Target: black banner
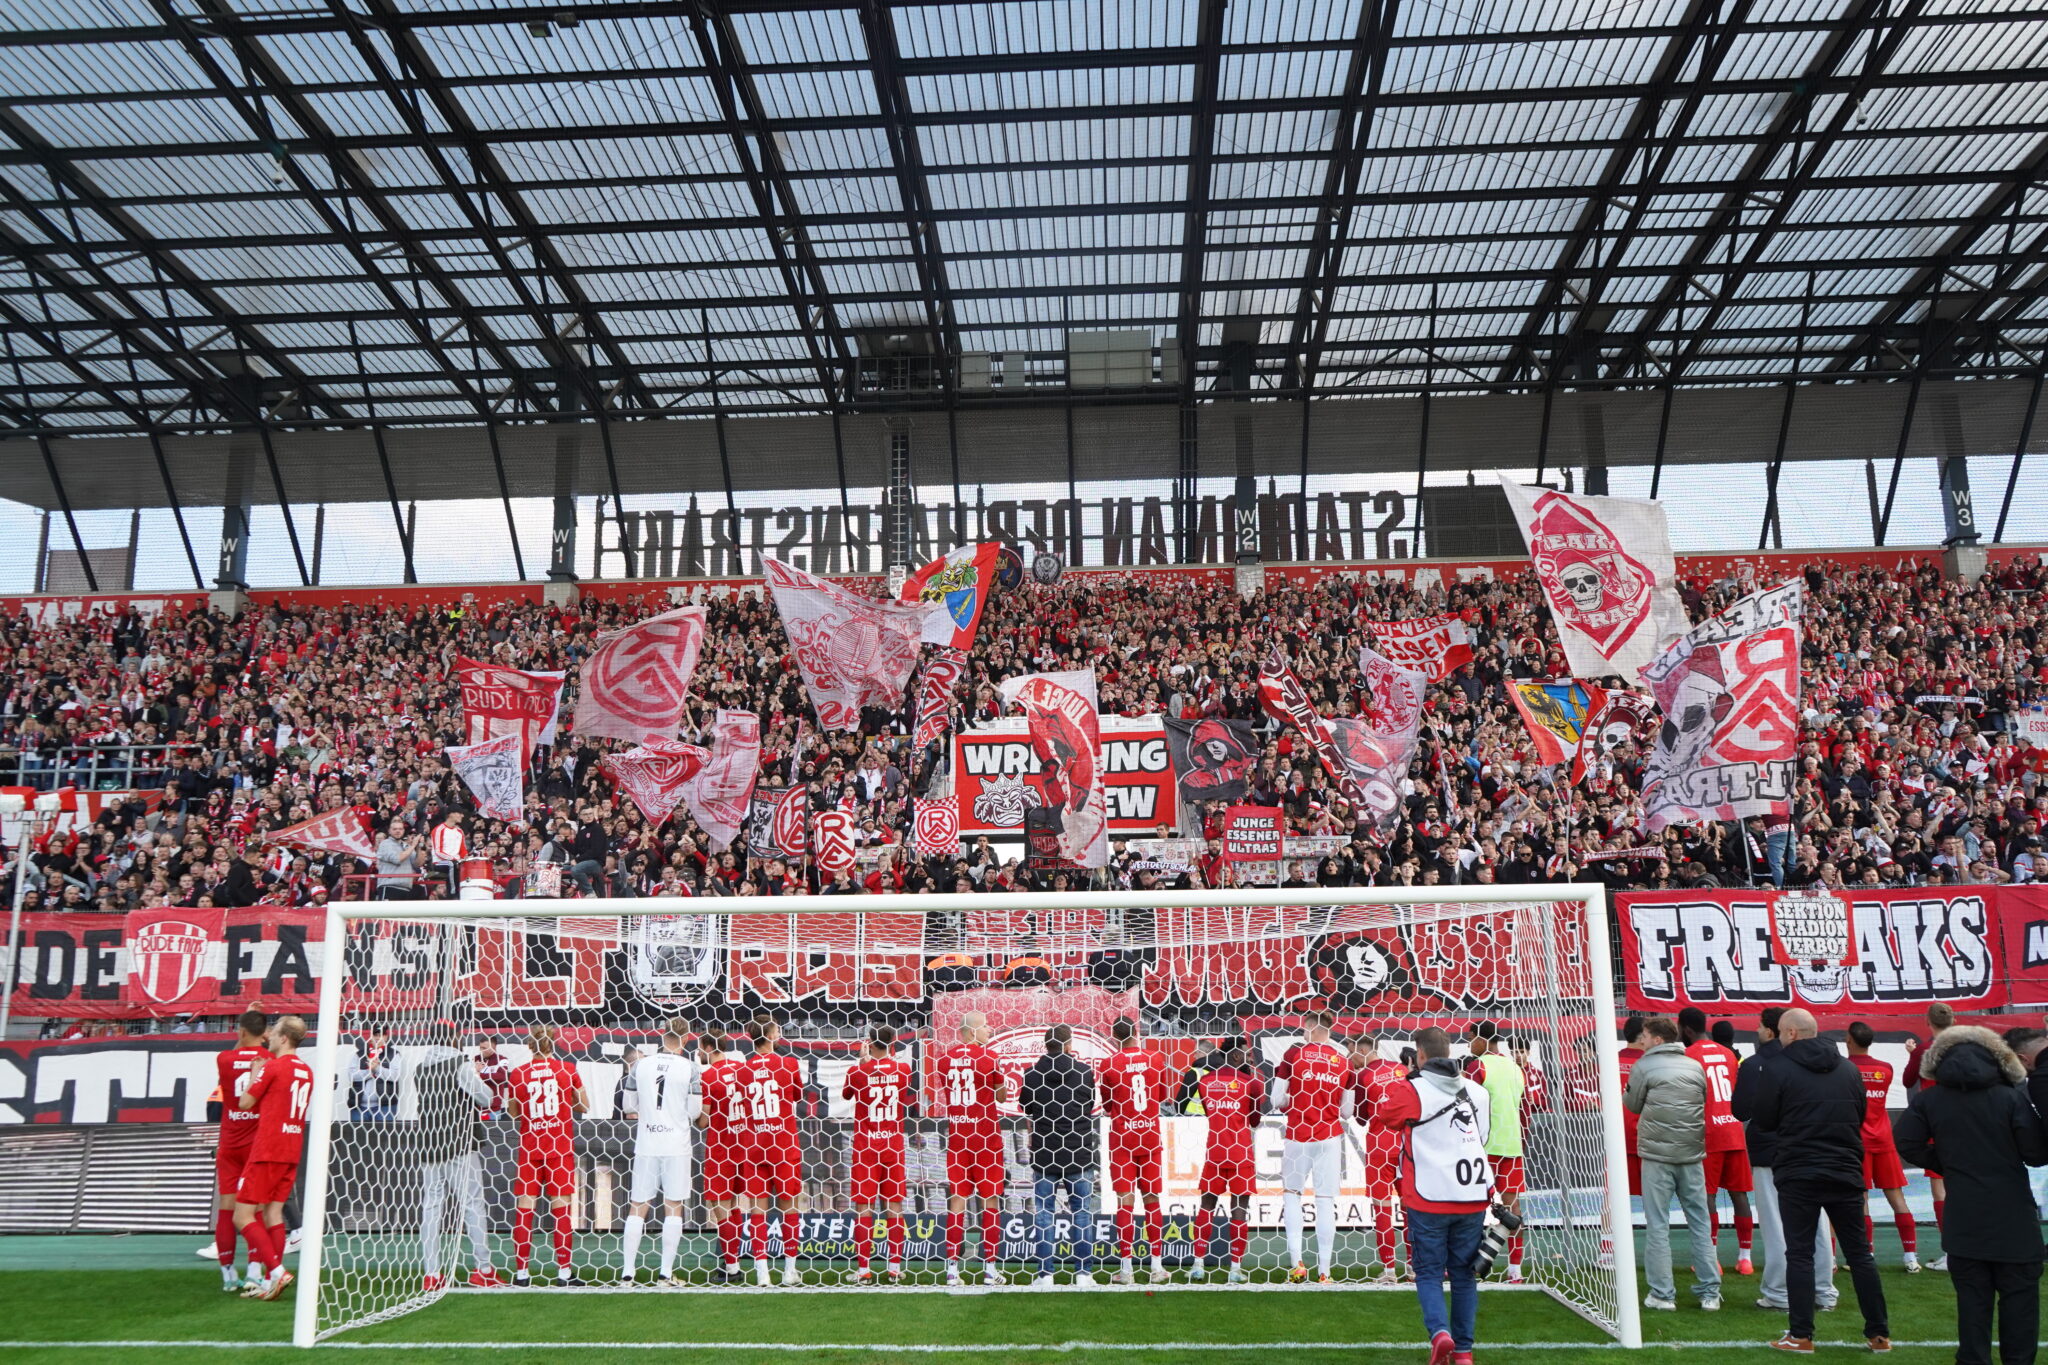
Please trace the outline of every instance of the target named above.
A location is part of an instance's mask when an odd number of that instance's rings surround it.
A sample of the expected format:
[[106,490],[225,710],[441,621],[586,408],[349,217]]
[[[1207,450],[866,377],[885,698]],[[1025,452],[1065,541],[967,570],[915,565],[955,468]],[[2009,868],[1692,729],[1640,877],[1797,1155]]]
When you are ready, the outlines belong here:
[[1244,799],[1250,771],[1257,762],[1261,747],[1249,722],[1214,719],[1189,721],[1166,718],[1164,722],[1168,749],[1177,784],[1177,809],[1182,833],[1198,834],[1202,822],[1196,802],[1238,803]]

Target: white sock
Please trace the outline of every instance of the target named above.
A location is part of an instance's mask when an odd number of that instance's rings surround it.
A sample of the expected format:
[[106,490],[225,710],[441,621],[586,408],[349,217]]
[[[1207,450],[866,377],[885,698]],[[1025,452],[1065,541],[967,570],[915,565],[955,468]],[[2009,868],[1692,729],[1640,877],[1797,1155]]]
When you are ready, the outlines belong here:
[[1151,1257],[1150,1266],[1151,1270],[1157,1272],[1163,1270],[1163,1260],[1160,1255],[1155,1254]]
[[1132,1260],[1128,1257],[1122,1257],[1120,1260],[1120,1267],[1123,1272],[1128,1273],[1132,1270]]
[[789,1274],[795,1274],[797,1271],[797,1257],[794,1255],[785,1255],[784,1262],[785,1272]]
[[623,1278],[631,1279],[636,1274],[637,1256],[645,1225],[645,1219],[638,1215],[629,1215],[624,1222],[623,1264]]
[[1297,1192],[1283,1192],[1283,1215],[1288,1264],[1292,1266],[1301,1264],[1303,1257],[1303,1212],[1301,1195]]
[[678,1215],[665,1216],[662,1224],[660,1273],[664,1278],[672,1275],[683,1228],[683,1219]]
[[1317,1224],[1316,1228],[1319,1269],[1324,1274],[1333,1273],[1335,1243],[1337,1230],[1335,1220],[1335,1196],[1324,1196],[1319,1193],[1316,1197]]

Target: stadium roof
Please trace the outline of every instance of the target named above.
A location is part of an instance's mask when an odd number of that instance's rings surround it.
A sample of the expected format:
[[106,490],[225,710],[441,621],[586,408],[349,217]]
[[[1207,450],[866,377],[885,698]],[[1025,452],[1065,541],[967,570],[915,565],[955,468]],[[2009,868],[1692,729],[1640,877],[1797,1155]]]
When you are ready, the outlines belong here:
[[446,0],[13,0],[0,24],[0,421],[19,433],[84,434],[545,421],[548,414],[844,413],[1068,402],[1071,333],[1144,332],[1143,374],[1091,398],[1170,404],[1226,387],[1267,395],[1474,394],[2039,373],[2047,328],[2048,8],[1964,0],[1142,0],[820,5],[768,0],[641,0],[537,6]]

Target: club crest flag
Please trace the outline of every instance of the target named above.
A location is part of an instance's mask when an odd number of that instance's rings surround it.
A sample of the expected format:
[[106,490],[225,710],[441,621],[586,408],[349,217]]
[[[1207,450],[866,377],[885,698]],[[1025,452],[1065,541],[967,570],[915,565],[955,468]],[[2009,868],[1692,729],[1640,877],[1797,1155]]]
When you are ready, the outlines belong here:
[[706,834],[712,853],[723,852],[736,838],[747,816],[759,769],[760,751],[760,721],[755,712],[723,709],[716,714],[709,760],[682,788],[681,796],[693,819]]
[[1606,694],[1603,688],[1568,679],[1553,681],[1522,681],[1510,683],[1508,691],[1536,747],[1538,765],[1548,767],[1577,761],[1582,740],[1589,732],[1593,716],[1603,708]]
[[218,1000],[220,979],[226,964],[226,911],[218,909],[159,908],[130,911],[125,918],[124,935],[129,961],[127,998],[142,1005],[146,1014],[163,1015],[192,1010]]
[[342,807],[265,836],[262,841],[313,850],[344,853],[367,861],[374,861],[375,852],[360,816],[352,807]]
[[956,857],[960,851],[960,840],[957,803],[951,798],[924,799],[918,797],[914,803],[914,840],[916,852],[923,857]]
[[944,737],[949,707],[956,687],[965,670],[967,656],[956,649],[942,648],[925,660],[921,675],[913,748],[919,750]]
[[1259,759],[1260,747],[1249,722],[1211,718],[1195,721],[1163,718],[1167,749],[1176,779],[1176,809],[1182,834],[1199,834],[1202,816],[1196,802],[1241,802],[1247,789],[1249,774]]
[[1736,819],[1754,815],[1788,815],[1796,780],[1804,584],[1796,580],[1737,599],[1719,615],[1696,626],[1642,672],[1663,715],[1644,774],[1645,829],[1654,832],[1674,823]]
[[764,574],[822,730],[857,730],[863,709],[870,706],[893,712],[899,709],[917,659],[925,619],[937,609],[936,604],[900,605],[868,598],[767,556],[763,558]]
[[935,604],[940,608],[925,619],[922,630],[923,642],[962,651],[971,649],[994,582],[1001,546],[996,542],[987,542],[958,547],[912,573],[906,580],[899,595],[902,602],[916,604]]
[[807,850],[807,789],[800,785],[777,790],[756,790],[750,801],[750,814],[747,839],[750,850],[759,856],[802,858]]
[[1298,678],[1286,660],[1276,651],[1263,662],[1258,685],[1261,707],[1268,716],[1293,727],[1310,747],[1355,813],[1364,813],[1367,809],[1365,794],[1341,757]]
[[524,805],[523,737],[517,733],[507,733],[478,743],[445,748],[451,768],[467,787],[475,799],[479,813],[491,819],[509,821],[519,818]]
[[1552,611],[1572,674],[1587,676],[1620,675],[1633,678],[1688,627],[1688,618],[1676,591],[1674,562],[1665,510],[1656,501],[1570,494],[1522,486],[1503,477],[1502,485],[1528,548],[1536,575]]
[[1466,623],[1458,616],[1441,614],[1401,621],[1372,623],[1369,628],[1377,648],[1394,663],[1422,674],[1430,681],[1441,680],[1474,659]]
[[1405,668],[1367,648],[1359,649],[1360,668],[1373,699],[1372,709],[1362,718],[1323,719],[1318,723],[1325,742],[1362,796],[1362,813],[1369,818],[1382,839],[1390,838],[1401,808],[1400,786],[1418,747],[1424,699],[1429,680],[1422,674]]
[[688,687],[696,668],[706,624],[705,608],[693,605],[663,613],[629,627],[601,635],[580,673],[580,697],[574,719],[576,734],[604,736],[646,744],[672,741],[687,717]]
[[712,756],[702,747],[666,740],[641,745],[631,750],[605,756],[600,765],[652,826],[658,827],[667,820],[681,800],[686,786],[702,771]]
[[519,761],[523,770],[535,746],[555,743],[565,672],[525,671],[491,663],[458,657],[456,671],[461,698],[466,745],[474,746],[507,734],[520,739]]
[[1077,867],[1094,868],[1107,865],[1107,810],[1101,760],[1096,679],[1092,668],[1021,676],[1004,680],[997,689],[1005,703],[1026,717],[1032,747],[1043,767],[1039,781],[1044,807],[1056,814],[1063,858]]
[[829,879],[841,871],[850,871],[855,865],[854,823],[852,815],[838,808],[812,813],[812,832],[816,864],[822,877]]
[[1656,715],[1655,703],[1643,693],[1607,689],[1593,709],[1574,758],[1571,780],[1575,784],[1582,780],[1589,761],[1607,756],[1622,744],[1633,740],[1641,726]]

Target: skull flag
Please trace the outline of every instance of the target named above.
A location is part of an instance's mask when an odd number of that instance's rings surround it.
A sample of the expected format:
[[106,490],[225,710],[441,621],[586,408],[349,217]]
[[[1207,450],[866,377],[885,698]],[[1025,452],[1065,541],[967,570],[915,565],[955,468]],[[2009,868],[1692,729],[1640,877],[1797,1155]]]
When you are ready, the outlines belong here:
[[1567,494],[1548,489],[1527,488],[1503,478],[1502,485],[1523,535],[1573,674],[1590,677],[1618,675],[1633,677],[1688,628],[1687,617],[1675,587],[1675,565],[1664,508],[1655,501]]
[[894,712],[900,707],[917,658],[926,617],[941,608],[936,602],[912,606],[887,603],[866,597],[766,556],[763,573],[823,730],[854,730],[860,727],[862,709],[872,706]]
[[1655,707],[1650,698],[1635,692],[1612,690],[1605,692],[1590,714],[1574,757],[1571,778],[1574,785],[1583,779],[1589,760],[1607,756],[1622,744],[1633,739],[1639,727],[1655,715]]
[[1736,819],[1753,815],[1788,814],[1797,772],[1803,584],[1796,580],[1737,599],[1723,613],[1697,626],[1656,658],[1642,673],[1664,716],[1644,773],[1645,829],[1654,832],[1674,823]]
[[476,800],[478,812],[489,818],[504,821],[514,820],[521,814],[524,803],[524,736],[515,731],[479,743],[445,748],[452,770],[461,778]]
[[1057,814],[1063,857],[1078,867],[1093,868],[1107,865],[1107,798],[1102,776],[1096,679],[1092,669],[1026,675],[1005,680],[997,688],[1004,701],[1026,717],[1033,749],[1044,766],[1039,781],[1044,807]]
[[689,683],[696,667],[706,623],[705,608],[694,606],[670,611],[601,636],[580,674],[581,697],[573,721],[578,735],[600,735],[647,744],[672,740],[686,718]]

